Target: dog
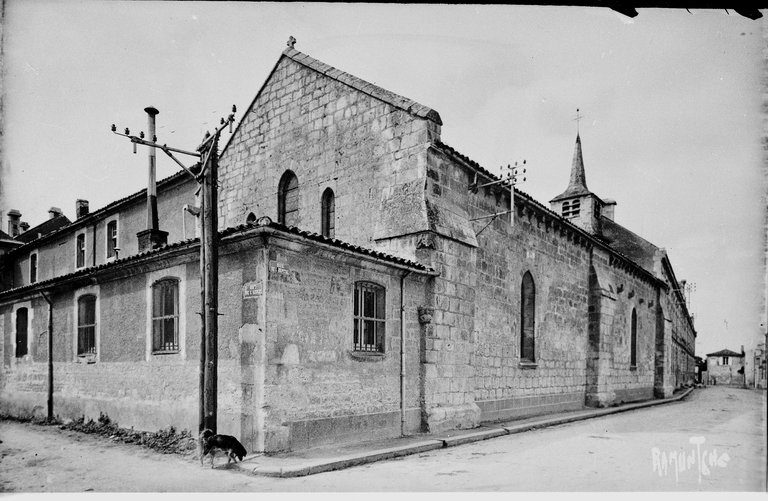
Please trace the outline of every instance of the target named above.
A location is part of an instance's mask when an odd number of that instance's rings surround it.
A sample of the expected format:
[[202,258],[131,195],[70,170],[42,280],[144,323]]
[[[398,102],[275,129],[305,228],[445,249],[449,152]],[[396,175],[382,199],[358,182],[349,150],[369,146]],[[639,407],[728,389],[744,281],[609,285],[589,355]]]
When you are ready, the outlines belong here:
[[225,453],[228,458],[227,464],[234,460],[236,463],[238,459],[242,461],[247,452],[241,443],[234,437],[227,435],[214,434],[210,429],[204,429],[200,434],[199,440],[201,452],[200,457],[201,466],[203,466],[203,461],[205,456],[210,454],[211,460],[211,468],[214,468],[214,461],[216,454],[220,451]]

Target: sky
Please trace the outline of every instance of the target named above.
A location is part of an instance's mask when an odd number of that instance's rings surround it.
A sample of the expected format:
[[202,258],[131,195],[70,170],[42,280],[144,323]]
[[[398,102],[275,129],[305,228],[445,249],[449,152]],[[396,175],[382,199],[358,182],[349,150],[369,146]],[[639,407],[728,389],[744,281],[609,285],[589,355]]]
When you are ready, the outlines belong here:
[[[0,180],[0,212],[17,209],[33,227],[47,219],[49,207],[59,207],[73,220],[76,198],[89,199],[91,211],[146,187],[146,150],[133,154],[131,142],[110,132],[110,124],[146,131],[145,106],[156,106],[158,142],[192,151],[233,105],[246,109],[276,63],[290,35],[297,39],[296,50],[439,111],[443,121],[441,140],[495,173],[505,164],[527,160],[527,180],[518,187],[544,204],[567,187],[576,133],[576,108],[584,117],[579,123],[588,188],[600,197],[617,200],[616,221],[667,251],[678,278],[696,285],[689,298],[697,332],[696,354],[753,346],[763,334],[765,181],[762,146],[763,20],[753,21],[725,10],[641,9],[633,20],[605,8],[459,5],[58,1],[6,0],[4,29],[5,107]],[[158,180],[178,170],[171,159],[158,154]]]

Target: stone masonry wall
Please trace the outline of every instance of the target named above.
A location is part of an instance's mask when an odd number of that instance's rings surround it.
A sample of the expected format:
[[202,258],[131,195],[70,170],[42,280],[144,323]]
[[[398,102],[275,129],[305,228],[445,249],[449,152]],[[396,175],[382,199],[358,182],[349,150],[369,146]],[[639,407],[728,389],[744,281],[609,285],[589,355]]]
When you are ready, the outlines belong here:
[[439,135],[439,125],[429,120],[419,118],[283,56],[238,127],[220,159],[220,227],[242,224],[250,212],[259,217],[265,215],[277,221],[277,191],[280,178],[288,168],[297,175],[299,188],[299,228],[320,233],[321,195],[328,186],[335,194],[336,238],[355,244],[372,247],[374,238],[426,230],[426,212],[422,195],[427,142]]
[[[267,369],[266,374],[267,450],[297,449],[320,444],[400,436],[400,272],[356,260],[335,258],[330,255],[317,255],[310,259],[298,249],[288,249],[273,244],[274,240],[269,243],[269,281],[267,285]],[[386,322],[385,351],[383,355],[368,355],[353,351],[353,294],[356,281],[370,281],[385,287]],[[419,332],[416,308],[425,301],[423,280],[405,278],[406,354],[406,406],[408,414],[407,432],[420,432],[419,391]]]
[[[598,292],[600,300],[593,308],[599,308],[599,327],[600,343],[594,387],[590,388],[587,401],[592,405],[603,406],[636,400],[653,398],[654,379],[656,368],[656,338],[657,332],[656,305],[656,287],[614,262],[603,249],[593,249],[592,265],[596,271]],[[634,308],[637,317],[636,366],[631,366],[631,315]]]
[[[128,277],[106,281],[74,291],[54,295],[54,413],[63,418],[96,418],[103,412],[121,426],[153,431],[172,425],[179,429],[197,430],[200,321],[200,294],[197,253],[190,253],[185,261],[157,262],[151,271],[143,270]],[[220,310],[222,314],[219,321],[219,429],[224,433],[240,434],[242,397],[238,336],[241,281],[239,260],[224,256],[220,265]],[[36,414],[45,416],[47,384],[47,303],[41,299],[32,300],[34,312],[32,349],[25,359],[5,357],[0,388],[0,411],[16,415]],[[155,280],[167,275],[182,278],[185,306],[180,323],[182,351],[176,354],[147,356],[147,290]],[[94,357],[76,357],[76,300],[82,293],[94,293],[98,299],[98,354]],[[12,322],[12,305],[5,305],[0,311],[0,318],[4,324],[6,351],[10,342],[9,327]]]
[[[532,212],[522,211],[510,228],[510,215],[502,215],[493,222],[489,219],[473,221],[473,232],[479,232],[476,249],[453,241],[451,246],[466,248],[464,260],[445,255],[446,267],[461,279],[448,290],[457,296],[456,302],[469,316],[466,325],[468,342],[458,346],[459,354],[468,356],[467,371],[469,378],[464,388],[466,403],[477,405],[482,414],[477,418],[488,421],[583,406],[584,394],[587,312],[586,306],[588,255],[587,247],[564,237]],[[509,190],[483,189],[476,195],[466,190],[474,173],[436,151],[429,159],[427,191],[430,205],[442,217],[477,217],[509,210]],[[528,271],[533,275],[536,288],[535,365],[520,364],[520,308],[522,275]],[[440,319],[439,278],[435,283],[435,319]],[[447,320],[461,323],[462,317],[453,313],[449,305]]]

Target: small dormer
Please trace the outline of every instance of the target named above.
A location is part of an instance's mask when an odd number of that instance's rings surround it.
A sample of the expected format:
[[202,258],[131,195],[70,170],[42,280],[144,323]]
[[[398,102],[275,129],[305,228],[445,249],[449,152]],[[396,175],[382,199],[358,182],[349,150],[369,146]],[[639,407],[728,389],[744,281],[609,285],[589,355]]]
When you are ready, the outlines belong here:
[[565,191],[550,201],[551,210],[559,214],[577,226],[593,234],[599,234],[601,210],[605,203],[587,188],[580,136],[577,134],[569,185]]

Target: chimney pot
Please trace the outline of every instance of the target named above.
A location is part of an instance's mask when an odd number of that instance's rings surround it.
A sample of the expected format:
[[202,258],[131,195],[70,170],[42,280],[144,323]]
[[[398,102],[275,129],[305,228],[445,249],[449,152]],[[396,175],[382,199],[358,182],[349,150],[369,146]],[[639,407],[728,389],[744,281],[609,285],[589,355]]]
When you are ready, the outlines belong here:
[[615,208],[617,204],[616,200],[609,199],[605,199],[601,212],[604,217],[613,221],[615,220]]
[[60,216],[62,213],[61,209],[57,207],[51,207],[48,212],[49,212],[49,219],[53,219],[56,217]]
[[11,209],[8,213],[8,233],[11,237],[15,237],[19,235],[20,231],[19,225],[20,221],[21,213],[15,209]]
[[89,212],[89,201],[82,199],[76,199],[76,220],[88,214]]

